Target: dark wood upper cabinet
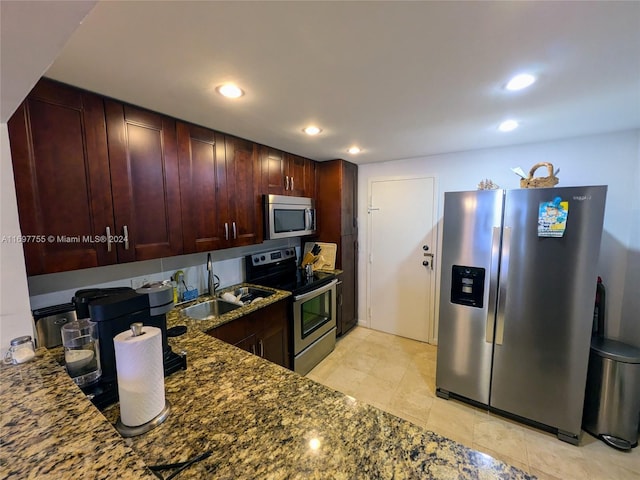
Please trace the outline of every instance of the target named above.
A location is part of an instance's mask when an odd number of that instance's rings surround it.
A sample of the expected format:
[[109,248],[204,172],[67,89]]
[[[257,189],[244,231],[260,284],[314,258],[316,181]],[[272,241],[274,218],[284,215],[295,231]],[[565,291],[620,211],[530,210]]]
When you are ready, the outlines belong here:
[[220,249],[224,241],[224,232],[221,227],[222,223],[220,207],[227,202],[219,188],[219,177],[225,176],[224,163],[217,160],[220,156],[224,157],[224,136],[208,129],[178,121],[177,126],[178,152],[180,177],[184,249],[185,253],[192,253]]
[[262,242],[262,219],[260,207],[259,186],[260,176],[256,144],[233,136],[226,136],[212,130],[178,121],[177,126],[181,192],[184,247],[185,252],[192,253],[258,243]]
[[260,149],[261,174],[262,178],[262,193],[267,194],[275,194],[280,195],[285,194],[285,153],[281,151],[265,146],[261,146]]
[[21,233],[33,236],[33,241],[23,242],[28,275],[51,273],[260,243],[263,239],[262,193],[315,196],[315,162],[229,135],[223,134],[48,79],[41,79],[8,123]]
[[262,192],[268,194],[289,195],[294,196],[315,197],[315,178],[316,162],[296,155],[283,152],[263,145],[260,149],[260,157],[262,177]]
[[259,193],[260,179],[260,170],[257,144],[237,137],[225,135],[225,165],[226,181],[225,186],[227,201],[227,209],[222,215],[225,226],[225,234],[227,234],[227,222],[229,226],[227,236],[231,246],[240,246],[254,244],[262,242],[263,236],[263,226],[261,204],[261,198]]
[[289,179],[289,189],[288,194],[296,196],[311,197],[315,198],[315,162],[311,160],[292,154],[286,154],[286,166]]
[[114,214],[116,223],[116,235],[125,238],[117,243],[119,262],[144,260],[176,255],[183,253],[182,225],[180,203],[180,184],[179,180],[175,121],[171,118],[105,98],[109,159],[110,164]]
[[29,96],[9,120],[8,126],[20,224],[22,234],[38,236],[36,240],[24,243],[27,275],[34,275],[106,265],[118,262],[115,244],[109,250],[108,243],[95,238],[107,234],[107,227],[113,234],[114,226],[105,120],[102,98],[43,78],[34,88]]
[[343,162],[341,174],[342,178],[340,182],[342,191],[341,200],[341,223],[342,235],[353,235],[357,234],[357,166],[349,162]]
[[306,159],[296,155],[290,154],[285,154],[286,164],[286,172],[285,179],[288,184],[288,194],[295,196],[305,196],[306,168]]

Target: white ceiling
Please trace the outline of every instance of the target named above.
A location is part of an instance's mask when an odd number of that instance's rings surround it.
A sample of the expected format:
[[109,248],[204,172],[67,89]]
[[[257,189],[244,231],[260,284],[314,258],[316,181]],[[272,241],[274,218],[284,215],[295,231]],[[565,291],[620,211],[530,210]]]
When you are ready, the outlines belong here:
[[[343,158],[362,163],[426,156],[432,154],[542,141],[640,127],[640,2],[367,2],[145,2],[101,2],[93,8],[46,72],[46,76],[212,128],[317,160]],[[527,91],[509,94],[501,88],[511,75],[526,70],[539,75],[539,81]],[[232,102],[214,93],[215,86],[233,80],[247,92],[245,96]],[[506,134],[496,131],[498,123],[509,116],[522,121],[519,130]],[[324,129],[317,137],[306,137],[300,130],[311,122]],[[365,151],[352,157],[345,150],[354,143]]]

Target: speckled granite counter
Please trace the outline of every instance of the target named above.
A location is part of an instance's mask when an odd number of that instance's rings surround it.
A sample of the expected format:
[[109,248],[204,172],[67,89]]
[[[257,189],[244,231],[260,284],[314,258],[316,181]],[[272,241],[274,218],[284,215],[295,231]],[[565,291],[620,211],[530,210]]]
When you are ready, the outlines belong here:
[[165,422],[147,434],[124,440],[111,428],[120,412],[116,404],[100,415],[48,353],[41,351],[36,361],[25,365],[5,367],[0,370],[2,413],[0,460],[0,477],[31,478],[130,478],[154,478],[143,465],[185,461],[208,450],[213,452],[210,457],[189,467],[177,478],[258,479],[389,479],[477,479],[482,478],[523,479],[532,478],[523,472],[314,382],[202,333],[213,326],[181,322],[182,317],[173,312],[169,324],[188,324],[188,333],[170,340],[173,349],[188,351],[189,367],[168,377],[165,382],[167,397],[173,408]]
[[45,349],[40,348],[34,361],[20,365],[0,365],[0,478],[25,479],[108,479],[125,478],[156,479],[143,462],[125,443],[117,432],[75,385],[66,372]]

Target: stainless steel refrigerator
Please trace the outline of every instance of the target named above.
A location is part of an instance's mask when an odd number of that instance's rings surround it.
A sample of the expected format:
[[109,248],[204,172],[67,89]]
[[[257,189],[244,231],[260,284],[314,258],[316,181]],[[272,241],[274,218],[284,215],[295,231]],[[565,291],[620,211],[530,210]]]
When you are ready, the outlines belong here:
[[597,265],[601,240],[607,186],[602,186],[460,192],[445,192],[436,383],[436,394],[442,398],[456,397],[486,406],[490,409],[556,432],[559,438],[577,445],[579,441],[597,281]]

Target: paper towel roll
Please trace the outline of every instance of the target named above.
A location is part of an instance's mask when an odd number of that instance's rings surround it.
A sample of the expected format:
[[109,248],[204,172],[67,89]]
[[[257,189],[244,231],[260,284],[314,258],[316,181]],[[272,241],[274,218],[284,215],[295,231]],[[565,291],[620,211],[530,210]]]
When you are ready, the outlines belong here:
[[114,336],[114,342],[118,389],[120,401],[120,412],[122,424],[130,427],[134,427],[147,423],[159,415],[165,406],[164,372],[161,329],[145,325],[142,329],[143,334],[136,336],[129,330]]

